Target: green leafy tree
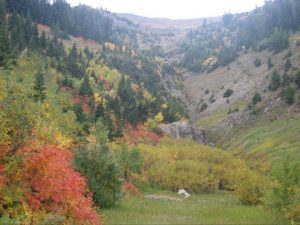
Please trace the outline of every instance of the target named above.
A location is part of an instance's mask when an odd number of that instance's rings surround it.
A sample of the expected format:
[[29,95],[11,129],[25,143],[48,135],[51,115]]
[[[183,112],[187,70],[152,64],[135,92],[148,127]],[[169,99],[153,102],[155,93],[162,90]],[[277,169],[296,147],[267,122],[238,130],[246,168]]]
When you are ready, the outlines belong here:
[[300,193],[300,162],[285,161],[285,162],[277,166],[271,171],[271,175],[276,181],[272,188],[266,193],[263,199],[264,205],[273,211],[275,215],[283,215],[289,218],[294,224],[298,224],[300,221],[299,211]]
[[108,132],[105,127],[102,121],[98,120],[95,133],[96,137],[96,142],[88,147],[87,149],[80,149],[76,151],[75,158],[75,165],[77,169],[82,175],[86,177],[89,188],[93,193],[93,198],[96,205],[106,208],[114,206],[121,196],[121,174],[118,165],[117,165],[112,153],[109,149],[106,144]]
[[123,145],[119,151],[117,153],[118,160],[123,174],[123,178],[126,180],[130,180],[132,173],[141,173],[144,163],[143,158],[139,149],[135,148],[133,149],[129,149],[127,145]]

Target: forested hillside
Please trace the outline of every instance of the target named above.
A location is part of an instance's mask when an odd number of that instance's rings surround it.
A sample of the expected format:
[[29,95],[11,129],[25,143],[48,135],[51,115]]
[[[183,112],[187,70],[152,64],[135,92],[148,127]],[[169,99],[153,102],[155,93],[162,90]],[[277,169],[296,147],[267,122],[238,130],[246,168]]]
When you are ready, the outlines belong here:
[[[100,220],[93,207],[92,192],[94,201],[100,207],[110,207],[120,196],[121,180],[126,178],[122,174],[116,159],[111,153],[107,145],[109,141],[124,142],[122,137],[137,131],[143,141],[156,142],[160,136],[151,132],[162,121],[171,122],[185,117],[184,111],[178,103],[167,94],[160,81],[161,71],[161,63],[152,56],[140,53],[138,49],[133,47],[134,38],[130,38],[130,32],[113,26],[113,15],[109,12],[84,6],[72,8],[64,1],[55,1],[51,4],[47,1],[6,1],[0,0],[0,64],[1,110],[0,114],[1,176],[1,215],[21,221],[29,220],[36,224],[40,220],[68,221],[72,224],[77,223],[81,224],[86,223],[99,224]],[[90,171],[89,163],[97,163],[102,174],[97,178],[94,170]],[[88,148],[96,161],[89,162],[85,152]],[[126,36],[128,41],[120,39],[122,35]],[[150,124],[147,129],[143,124],[147,122]],[[83,45],[87,41],[90,47]],[[94,179],[99,179],[96,185]],[[34,214],[37,209],[40,214]],[[90,192],[86,192],[88,185]]]
[[[296,223],[300,222],[299,199],[299,163],[294,159],[299,159],[298,138],[299,87],[300,5],[299,1],[266,1],[266,5],[249,13],[224,15],[222,19],[201,19],[201,26],[190,30],[182,29],[145,28],[140,24],[103,9],[95,9],[85,5],[72,7],[64,0],[0,0],[0,224],[106,224],[123,221],[113,213],[120,215],[138,204],[148,206],[149,200],[145,192],[163,193],[161,199],[175,201],[187,215],[178,218],[165,212],[161,219],[175,224],[192,223],[200,219],[209,223],[242,223],[245,218],[248,223],[272,223],[276,221]],[[169,140],[158,127],[176,121],[197,123],[208,130],[210,146],[186,140]],[[212,218],[198,212],[199,203],[208,192],[213,196],[223,196],[233,212]],[[184,188],[194,196],[194,210],[187,212],[186,200],[163,196]],[[133,210],[127,222],[146,221],[153,222],[154,218]],[[164,205],[156,202],[150,214]],[[248,214],[240,218],[239,209]],[[209,196],[218,205],[221,201]]]

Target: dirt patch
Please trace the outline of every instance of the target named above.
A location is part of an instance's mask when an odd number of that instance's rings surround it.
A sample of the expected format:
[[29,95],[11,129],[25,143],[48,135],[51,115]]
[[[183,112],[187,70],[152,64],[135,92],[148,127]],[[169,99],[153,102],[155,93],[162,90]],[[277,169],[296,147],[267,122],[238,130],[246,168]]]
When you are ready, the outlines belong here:
[[151,195],[145,195],[144,198],[158,200],[172,201],[176,201],[179,202],[184,201],[180,198],[178,198],[165,195],[160,195],[155,194]]

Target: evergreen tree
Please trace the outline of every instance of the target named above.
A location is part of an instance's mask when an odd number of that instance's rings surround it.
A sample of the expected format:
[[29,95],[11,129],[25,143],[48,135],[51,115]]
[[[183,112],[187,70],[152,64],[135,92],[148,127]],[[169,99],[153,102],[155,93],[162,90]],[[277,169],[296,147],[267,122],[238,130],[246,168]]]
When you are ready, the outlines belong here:
[[273,70],[271,80],[271,82],[268,88],[269,88],[270,91],[274,91],[278,89],[280,87],[281,83],[281,78],[277,71],[275,70]]
[[86,76],[84,78],[80,88],[79,93],[82,96],[91,96],[93,95],[93,91],[90,85],[89,78],[86,74]]
[[0,67],[5,67],[7,66],[10,59],[11,53],[10,42],[9,38],[9,34],[7,28],[6,13],[5,2],[4,0],[0,0]]
[[68,56],[67,61],[67,67],[69,72],[74,76],[78,78],[81,78],[83,76],[84,72],[84,70],[80,69],[79,65],[78,64],[78,58],[79,56],[78,51],[76,45],[77,44],[74,44]]
[[86,177],[89,188],[93,193],[93,199],[96,205],[100,206],[104,208],[112,207],[121,196],[121,174],[119,169],[113,157],[112,153],[104,143],[94,146],[90,149],[78,150],[75,155],[75,165],[78,170],[82,175]]
[[290,60],[289,57],[286,61],[285,66],[284,68],[286,72],[287,72],[291,69],[292,65]]
[[39,70],[35,77],[34,89],[35,91],[34,97],[37,102],[39,101],[43,102],[46,98],[46,94],[45,92],[46,88],[45,87],[44,76],[41,70]]
[[45,32],[43,31],[40,37],[39,43],[41,48],[44,50],[46,49],[47,45],[47,40]]
[[297,86],[297,89],[300,89],[300,70],[298,70],[295,75],[295,82]]
[[274,66],[272,62],[271,57],[269,57],[268,60],[267,65],[268,63],[268,68],[269,70]]
[[259,102],[263,101],[262,100],[262,98],[260,94],[258,93],[257,93],[253,96],[252,100],[252,104],[255,105]]
[[98,104],[98,105],[96,109],[95,116],[96,120],[97,119],[101,117],[103,118],[105,113],[102,101]]
[[284,95],[286,103],[290,105],[294,103],[295,99],[294,100],[295,96],[294,98],[295,95],[294,90],[290,87],[289,87],[284,91]]

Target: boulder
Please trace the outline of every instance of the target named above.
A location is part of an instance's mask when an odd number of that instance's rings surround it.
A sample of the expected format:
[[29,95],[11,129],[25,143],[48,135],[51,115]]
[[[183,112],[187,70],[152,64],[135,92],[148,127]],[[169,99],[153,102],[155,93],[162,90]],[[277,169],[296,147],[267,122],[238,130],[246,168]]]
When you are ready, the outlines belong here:
[[200,128],[196,127],[190,124],[183,122],[173,122],[175,123],[161,125],[159,128],[161,132],[167,135],[172,138],[177,139],[191,139],[197,142],[207,144],[208,142],[205,129]]

